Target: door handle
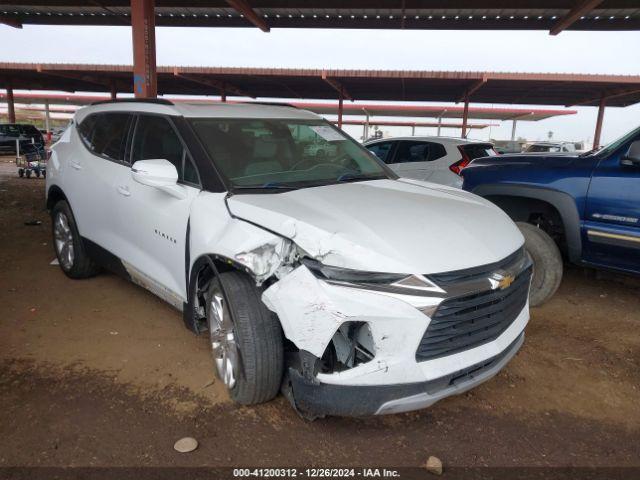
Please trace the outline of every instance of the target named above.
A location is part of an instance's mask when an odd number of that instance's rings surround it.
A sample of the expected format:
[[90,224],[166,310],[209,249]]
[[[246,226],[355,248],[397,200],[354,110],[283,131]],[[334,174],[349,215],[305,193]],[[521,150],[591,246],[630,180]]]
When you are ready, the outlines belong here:
[[81,170],[82,168],[82,167],[79,163],[71,161],[70,162],[71,167],[75,169],[76,170]]
[[127,197],[131,195],[131,193],[128,187],[126,186],[118,186],[117,189],[118,193],[119,193],[124,196],[128,196]]

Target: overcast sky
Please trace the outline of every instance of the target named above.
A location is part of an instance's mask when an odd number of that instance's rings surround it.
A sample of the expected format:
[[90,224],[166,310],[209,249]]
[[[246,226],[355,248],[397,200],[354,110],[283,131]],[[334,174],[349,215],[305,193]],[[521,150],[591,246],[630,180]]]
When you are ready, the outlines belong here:
[[[164,28],[157,28],[157,61],[160,65],[383,69],[588,73],[640,75],[640,32],[564,32],[554,38],[545,32],[415,31],[277,29],[265,34],[257,29],[191,28]],[[131,35],[129,27],[96,27],[26,26],[21,30],[0,25],[0,43],[5,46],[0,53],[0,61],[20,62],[132,64]],[[595,124],[596,108],[582,107],[576,116],[533,122],[519,122],[517,134],[533,140],[544,139],[551,130],[555,139],[591,141]],[[603,132],[604,142],[612,140],[640,124],[640,106],[607,109]],[[510,136],[511,122],[504,122],[502,126],[473,132],[475,138],[506,138]],[[395,134],[409,134],[409,128],[386,129]],[[428,135],[435,134],[435,129],[423,128],[416,133]],[[353,136],[360,137],[360,127],[347,127]],[[443,129],[443,134],[459,136],[459,131]]]

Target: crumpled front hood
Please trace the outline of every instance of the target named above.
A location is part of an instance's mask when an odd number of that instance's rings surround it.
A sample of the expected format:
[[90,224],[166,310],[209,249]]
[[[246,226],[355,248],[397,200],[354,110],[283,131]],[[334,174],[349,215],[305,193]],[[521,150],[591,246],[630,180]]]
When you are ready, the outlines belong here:
[[498,261],[512,253],[523,244],[523,238],[514,223],[500,210],[485,200],[463,191],[428,183],[402,179],[348,183],[303,189],[277,194],[243,194],[233,196],[227,201],[232,214],[291,239],[310,255],[329,265],[369,271],[424,274],[462,269]]

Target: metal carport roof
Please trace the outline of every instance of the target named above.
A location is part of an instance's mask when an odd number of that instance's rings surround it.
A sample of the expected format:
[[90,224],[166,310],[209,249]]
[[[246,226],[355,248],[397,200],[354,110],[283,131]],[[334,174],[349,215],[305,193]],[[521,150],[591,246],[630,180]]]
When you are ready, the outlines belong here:
[[[444,29],[467,30],[547,30],[557,34],[564,29],[581,30],[632,30],[640,28],[640,7],[636,2],[621,0],[512,0],[508,2],[501,0],[394,0],[387,1],[351,0],[155,0],[155,22],[158,26],[257,27],[267,31],[271,28],[340,28],[363,29]],[[18,28],[24,24],[121,25],[130,25],[130,0],[104,0],[93,2],[77,0],[4,1],[0,8],[0,21]]]
[[[640,102],[640,76],[575,74],[485,72],[370,70],[334,70],[161,66],[158,70],[158,92],[163,94],[212,95],[223,91],[231,95],[270,98],[336,99],[340,91],[347,100],[424,101],[461,102],[466,98],[477,103],[548,105],[599,105],[604,97],[608,106],[627,106]],[[132,78],[133,66],[122,65],[34,64],[22,63],[0,63],[0,85],[19,89],[75,91],[108,91],[112,89],[129,93],[133,92]]]

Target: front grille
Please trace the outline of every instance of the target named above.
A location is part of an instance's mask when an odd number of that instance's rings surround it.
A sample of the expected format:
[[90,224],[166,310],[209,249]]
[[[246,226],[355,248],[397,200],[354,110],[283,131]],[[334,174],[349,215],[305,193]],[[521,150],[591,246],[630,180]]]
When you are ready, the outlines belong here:
[[492,341],[501,335],[513,322],[526,304],[532,268],[528,268],[519,273],[512,284],[504,290],[489,290],[478,293],[447,299],[438,306],[416,352],[416,361],[423,361],[446,356],[476,347]]

